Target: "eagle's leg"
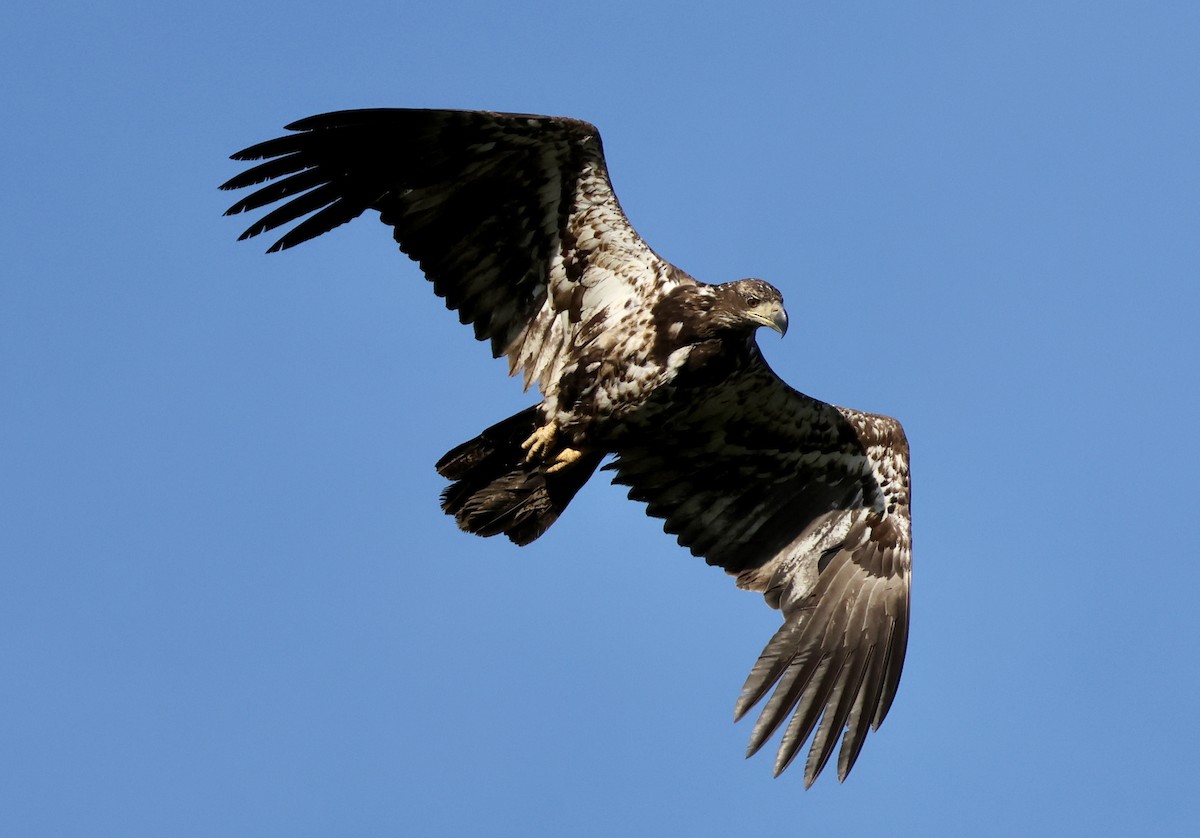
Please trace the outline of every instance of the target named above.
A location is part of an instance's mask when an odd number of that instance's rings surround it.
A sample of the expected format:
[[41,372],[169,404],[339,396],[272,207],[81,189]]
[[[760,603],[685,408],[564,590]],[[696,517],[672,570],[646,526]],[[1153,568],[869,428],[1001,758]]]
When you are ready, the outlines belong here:
[[[558,438],[558,427],[553,421],[538,428],[521,444],[521,448],[526,452],[526,461],[531,463],[537,460],[545,458],[553,449]],[[583,456],[583,452],[575,448],[564,447],[555,452],[553,461],[546,470],[547,473],[556,473],[566,468],[577,461]]]
[[[604,452],[586,451],[582,453],[556,446],[546,449],[550,436],[545,429],[538,431],[545,421],[541,406],[533,406],[486,429],[479,436],[452,449],[437,462],[437,472],[451,481],[442,494],[442,508],[456,519],[462,529],[484,536],[504,534],[517,544],[527,544],[541,535],[558,517],[600,464]],[[535,444],[544,451],[535,457],[528,456]],[[553,474],[549,473],[560,461],[564,465]],[[563,440],[561,431],[554,437]]]
[[542,457],[550,450],[558,434],[557,425],[552,421],[538,428],[521,444],[521,448],[527,452],[526,460],[530,462]]
[[584,452],[580,450],[572,448],[563,448],[557,454],[554,462],[546,471],[551,474],[555,473],[570,466],[584,456]]

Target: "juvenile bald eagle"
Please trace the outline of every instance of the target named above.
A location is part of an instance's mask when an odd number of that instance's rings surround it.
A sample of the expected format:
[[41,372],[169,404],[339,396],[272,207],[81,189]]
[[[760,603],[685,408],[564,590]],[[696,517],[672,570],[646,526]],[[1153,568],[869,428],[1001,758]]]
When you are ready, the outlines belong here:
[[633,230],[613,193],[596,127],[574,119],[482,112],[362,109],[314,116],[286,126],[292,133],[237,152],[232,159],[261,162],[224,183],[223,190],[263,185],[227,210],[232,215],[283,202],[242,233],[243,239],[293,224],[269,250],[288,249],[374,209],[452,310],[544,396],[541,401],[445,454],[436,467],[449,481],[441,505],[466,531],[526,544],[543,534],[608,454],[615,477],[683,546],[734,576],[739,587],[761,593],[785,618],[753,667],[734,709],[736,721],[774,688],[751,734],[748,757],[786,722],[774,773],[783,771],[811,735],[804,785],[811,785],[841,739],[838,779],[849,773],[871,728],[881,724],[895,696],[907,645],[911,564],[908,453],[904,432],[894,419],[825,404],[787,387],[766,364],[754,340],[757,328],[788,329],[780,292],[759,278],[706,285],[659,257]]

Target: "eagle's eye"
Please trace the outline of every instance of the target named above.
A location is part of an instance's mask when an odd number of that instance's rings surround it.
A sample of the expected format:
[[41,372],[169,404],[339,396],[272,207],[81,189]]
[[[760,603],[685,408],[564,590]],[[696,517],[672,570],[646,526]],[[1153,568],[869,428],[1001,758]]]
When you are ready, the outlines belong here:
[[752,308],[756,307],[760,304],[761,300],[756,296],[751,295],[746,298],[746,304]]

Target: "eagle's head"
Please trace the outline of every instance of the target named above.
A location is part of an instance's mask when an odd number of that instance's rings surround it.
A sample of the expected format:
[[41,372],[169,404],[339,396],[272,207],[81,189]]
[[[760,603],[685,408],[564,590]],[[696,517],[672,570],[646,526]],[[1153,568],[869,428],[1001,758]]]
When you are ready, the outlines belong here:
[[759,326],[766,326],[784,335],[787,329],[788,321],[780,291],[761,279],[744,279],[714,286],[702,283],[679,286],[657,303],[655,309],[655,324],[660,350],[665,356],[676,348],[711,340],[750,339]]
[[788,317],[783,305],[782,295],[775,287],[760,279],[748,278],[712,287],[716,301],[709,315],[725,328],[735,330],[753,330],[761,326],[765,326],[785,335],[788,327]]

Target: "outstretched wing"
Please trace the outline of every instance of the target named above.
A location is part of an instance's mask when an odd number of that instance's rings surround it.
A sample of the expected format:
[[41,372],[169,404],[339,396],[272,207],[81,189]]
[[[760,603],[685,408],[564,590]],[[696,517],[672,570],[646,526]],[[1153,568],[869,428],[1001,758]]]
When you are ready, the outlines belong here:
[[666,519],[664,528],[697,555],[737,576],[738,586],[758,591],[784,614],[785,623],[765,647],[744,686],[734,714],[738,719],[775,687],[752,732],[748,755],[755,753],[790,716],[776,759],[775,774],[784,770],[810,735],[813,739],[805,767],[805,786],[811,785],[842,738],[837,774],[843,780],[856,760],[868,731],[883,722],[895,694],[907,645],[911,556],[907,443],[900,425],[893,419],[832,406],[803,395],[784,384],[755,351],[750,364],[714,387],[677,391],[675,408],[651,436],[619,451],[614,482],[630,486],[629,498],[646,502],[648,514]]
[[374,209],[391,228],[402,251],[417,261],[437,292],[481,340],[490,340],[494,356],[507,355],[511,373],[524,372],[526,387],[534,380],[545,390],[583,334],[596,335],[605,319],[633,301],[635,309],[651,305],[673,285],[695,281],[656,255],[634,231],[620,207],[609,180],[598,130],[588,123],[572,119],[472,111],[383,109],[335,112],[303,119],[286,127],[294,133],[236,152],[235,161],[265,161],[227,181],[223,190],[266,184],[231,207],[226,214],[236,214],[284,201],[241,234],[245,239],[298,222],[269,249],[275,252],[302,243]]

